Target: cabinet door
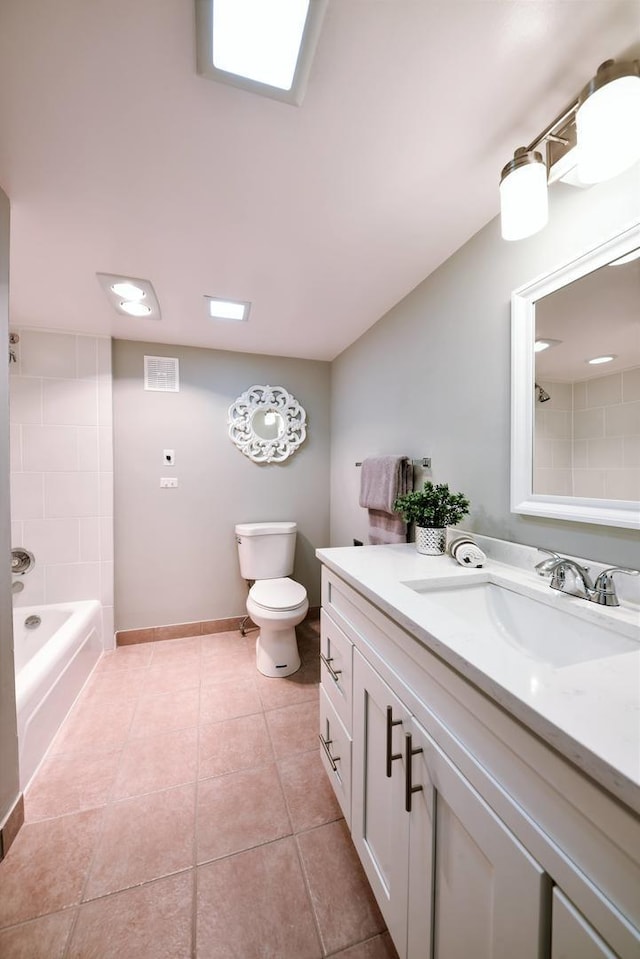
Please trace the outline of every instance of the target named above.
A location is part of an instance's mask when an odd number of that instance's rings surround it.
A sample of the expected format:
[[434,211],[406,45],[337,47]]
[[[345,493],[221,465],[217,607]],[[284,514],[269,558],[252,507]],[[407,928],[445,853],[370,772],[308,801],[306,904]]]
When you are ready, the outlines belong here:
[[403,730],[408,728],[409,714],[398,698],[358,652],[354,650],[353,677],[352,837],[366,873],[401,959],[406,953],[409,818],[404,811],[403,789],[404,785]]
[[423,789],[412,794],[408,959],[459,959],[466,956],[475,959],[541,959],[544,953],[548,923],[549,882],[544,872],[423,728],[414,718],[411,728],[413,749],[423,749],[412,757],[412,784]]
[[551,959],[616,959],[616,955],[612,952],[586,920],[575,908],[557,887],[553,892],[552,937]]

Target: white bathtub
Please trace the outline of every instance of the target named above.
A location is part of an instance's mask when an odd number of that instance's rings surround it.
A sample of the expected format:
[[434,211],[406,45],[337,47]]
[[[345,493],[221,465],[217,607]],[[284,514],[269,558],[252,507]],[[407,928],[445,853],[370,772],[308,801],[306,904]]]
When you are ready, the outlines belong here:
[[[20,764],[20,787],[24,790],[38,767],[59,728],[102,653],[101,607],[98,601],[89,600],[46,606],[14,608],[13,615],[17,718]],[[32,616],[40,617],[42,623],[31,630],[25,626],[25,621]]]

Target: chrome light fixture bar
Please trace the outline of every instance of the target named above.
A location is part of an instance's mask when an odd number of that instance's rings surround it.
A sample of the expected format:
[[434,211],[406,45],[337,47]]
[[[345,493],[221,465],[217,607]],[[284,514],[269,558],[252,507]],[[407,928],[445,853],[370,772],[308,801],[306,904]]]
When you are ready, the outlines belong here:
[[[502,236],[507,240],[523,239],[534,234],[544,227],[548,218],[548,185],[550,168],[575,149],[577,157],[577,175],[582,185],[595,183],[617,176],[640,159],[640,61],[617,62],[609,60],[601,64],[595,75],[572,102],[527,146],[518,148],[502,171],[500,185]],[[546,158],[536,149],[544,144],[546,148]]]
[[118,313],[139,318],[160,319],[160,310],[158,301],[152,285],[148,280],[117,275],[97,273],[97,278],[108,299],[112,306]]

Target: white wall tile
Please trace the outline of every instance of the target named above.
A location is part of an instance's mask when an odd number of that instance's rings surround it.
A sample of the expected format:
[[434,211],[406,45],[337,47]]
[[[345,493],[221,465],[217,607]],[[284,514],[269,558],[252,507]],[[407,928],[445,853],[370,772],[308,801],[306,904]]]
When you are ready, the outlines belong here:
[[20,334],[21,338],[21,369],[23,375],[72,378],[76,376],[76,336],[71,334],[47,332],[23,329]]
[[99,512],[100,517],[112,517],[114,510],[114,497],[113,492],[114,488],[113,473],[99,473],[99,497],[100,499]]
[[587,381],[587,406],[588,408],[618,404],[622,402],[622,373],[614,373],[606,376],[598,377]]
[[589,468],[600,468],[604,469],[613,468],[619,468],[623,466],[623,437],[615,436],[617,437],[603,437],[588,440],[588,464]]
[[114,611],[113,607],[104,607],[103,605],[102,613],[103,643],[105,651],[115,649],[115,636],[114,615]]
[[609,436],[622,435],[636,435],[640,434],[640,401],[605,408],[605,435]]
[[99,450],[99,436],[97,427],[78,427],[77,432],[78,468],[81,471],[98,471],[100,467]]
[[580,409],[581,410],[586,408],[587,404],[586,381],[573,383],[573,409],[576,410]]
[[23,546],[23,521],[11,521],[11,548]]
[[43,384],[43,422],[49,424],[85,425],[98,426],[97,388],[95,380],[61,379],[44,379]]
[[83,562],[97,562],[102,558],[101,551],[100,526],[101,520],[97,517],[82,517],[78,520],[79,526],[80,554],[79,559]]
[[578,410],[573,413],[573,435],[574,439],[586,439],[604,436],[604,408],[600,408],[581,411]]
[[11,516],[13,520],[23,520],[33,518],[42,518],[44,514],[43,487],[43,475],[39,473],[12,473],[10,485],[11,505]]
[[105,562],[100,564],[100,600],[103,606],[113,606],[114,602],[114,566],[113,562]]
[[536,436],[535,440],[534,453],[535,464],[537,468],[551,468],[553,465],[553,441],[545,438]]
[[104,516],[99,518],[100,538],[100,557],[102,561],[112,561],[114,556],[114,524],[113,517],[110,516],[106,517]]
[[16,423],[42,423],[42,382],[41,378],[16,376],[10,380],[10,421]]
[[594,498],[604,498],[605,494],[604,470],[593,470],[589,469],[583,470],[573,470],[574,490],[574,495],[578,496]]
[[78,466],[77,441],[77,432],[74,427],[44,426],[24,424],[22,428],[22,460],[24,470],[45,472],[54,471],[69,471],[76,470]]
[[45,517],[68,517],[97,516],[99,508],[99,485],[97,473],[60,472],[45,474]]
[[624,467],[640,468],[640,435],[623,437],[624,463]]
[[25,546],[34,554],[38,564],[46,565],[60,563],[74,563],[80,561],[79,540],[79,521],[75,518],[57,519],[25,520],[24,525]]
[[545,410],[544,415],[544,427],[546,437],[550,439],[560,439],[571,438],[572,426],[572,417],[570,411],[552,410]]
[[22,425],[13,422],[10,426],[10,466],[13,471],[18,472],[22,470]]
[[568,469],[572,469],[572,445],[570,440],[552,440],[552,464],[554,468]]
[[550,399],[544,403],[545,410],[573,410],[573,391],[571,383],[567,383],[537,380],[538,384],[549,394]]
[[640,400],[640,366],[629,370],[623,371],[622,375],[623,381],[623,402],[630,402]]
[[97,344],[98,374],[107,374],[110,378],[112,373],[112,340],[108,337],[97,337]]
[[571,495],[572,489],[572,470],[550,469],[534,469],[534,493],[552,495]]
[[78,335],[76,338],[77,362],[77,376],[80,378],[94,378],[97,374],[97,341],[95,337]]
[[100,426],[111,427],[113,422],[112,383],[111,376],[106,374],[102,374],[97,378],[98,400],[98,422]]
[[98,599],[100,591],[100,568],[98,563],[80,563],[76,564],[52,565],[45,567],[45,602],[54,603],[86,599]]
[[99,429],[99,458],[100,470],[103,472],[113,472],[113,432],[111,428],[101,426]]
[[21,607],[37,605],[42,605],[45,601],[45,566],[39,566],[36,559],[36,566],[30,572],[19,578],[24,587],[22,591],[18,593],[12,594],[12,600],[14,607]]
[[586,468],[588,465],[588,440],[582,439],[578,440],[576,439],[573,443],[572,451],[573,459],[573,468]]
[[607,470],[605,477],[605,489],[607,498],[637,501],[640,501],[640,469],[626,469],[622,470]]

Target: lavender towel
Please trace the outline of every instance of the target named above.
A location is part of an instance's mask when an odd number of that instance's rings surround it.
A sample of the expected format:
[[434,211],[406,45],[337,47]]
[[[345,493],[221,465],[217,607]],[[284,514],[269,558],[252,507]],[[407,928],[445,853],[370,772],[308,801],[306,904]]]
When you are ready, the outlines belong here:
[[406,456],[386,456],[365,459],[362,465],[360,499],[360,506],[368,509],[369,521],[369,543],[373,545],[407,542],[407,525],[398,513],[393,512],[393,504],[396,498],[412,489],[413,481],[413,471],[411,461]]

